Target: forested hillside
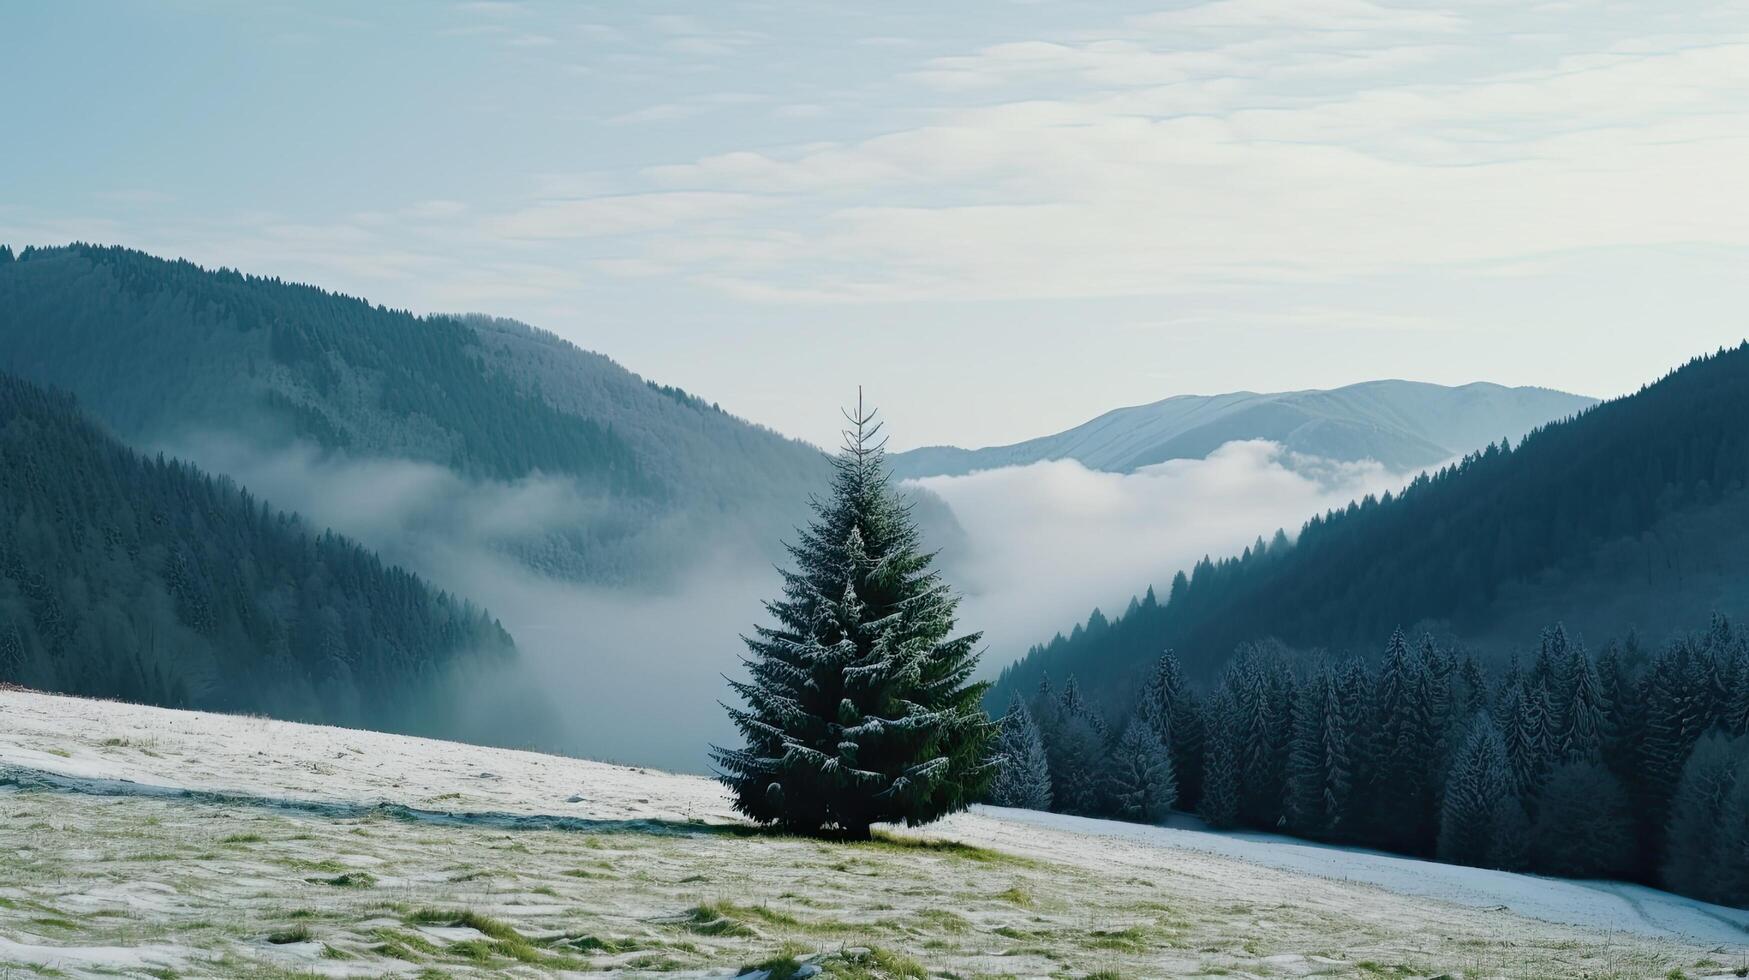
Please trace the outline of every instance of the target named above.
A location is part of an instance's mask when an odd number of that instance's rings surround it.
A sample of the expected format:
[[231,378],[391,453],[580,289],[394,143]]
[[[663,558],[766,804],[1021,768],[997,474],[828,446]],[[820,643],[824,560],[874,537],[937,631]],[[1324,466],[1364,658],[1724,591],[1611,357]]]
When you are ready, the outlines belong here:
[[483,610],[438,591],[344,538],[312,531],[233,484],[178,461],[144,457],[119,444],[83,414],[73,399],[0,372],[0,679],[48,690],[342,724],[429,731],[440,725],[410,725],[409,708],[422,703],[453,665],[502,663],[515,655],[510,637]]
[[741,542],[775,540],[801,517],[808,492],[825,485],[828,464],[818,449],[745,422],[685,392],[649,383],[605,358],[518,323],[479,317],[417,316],[307,286],[158,258],[118,247],[28,248],[0,267],[0,369],[70,391],[122,438],[137,447],[171,447],[198,460],[213,437],[224,437],[261,454],[300,443],[348,459],[394,459],[436,464],[472,480],[563,479],[586,504],[588,516],[551,529],[543,539],[509,545],[544,571],[578,579],[625,581],[648,576],[682,559],[676,542],[696,542],[705,533],[736,535]]
[[[1272,637],[1296,649],[1348,650],[1400,625],[1425,624],[1498,653],[1521,639],[1501,636],[1495,618],[1563,620],[1579,635],[1609,636],[1633,627],[1654,641],[1691,623],[1696,600],[1733,616],[1749,612],[1749,529],[1728,515],[1742,514],[1749,471],[1749,344],[1700,358],[1635,393],[1541,428],[1514,447],[1495,445],[1413,482],[1404,490],[1310,519],[1291,546],[1285,536],[1177,575],[1163,599],[1151,589],[1114,621],[1096,612],[1085,624],[1034,649],[1004,672],[990,703],[1001,706],[1014,690],[1031,690],[1043,675],[1077,674],[1095,702],[1118,707],[1140,669],[1169,647],[1178,651],[1188,675],[1201,682],[1218,676],[1238,643]],[[1660,545],[1668,536],[1701,537],[1712,539],[1701,569]]]
[[894,473],[904,479],[953,474],[1069,458],[1091,469],[1122,473],[1174,459],[1204,458],[1222,445],[1237,440],[1268,439],[1295,453],[1345,461],[1374,460],[1397,472],[1436,465],[1502,438],[1514,438],[1552,420],[1568,416],[1594,404],[1594,399],[1542,388],[1476,383],[1455,387],[1398,380],[1380,380],[1329,390],[1177,396],[1150,404],[1117,409],[1063,432],[1012,445],[971,450],[954,447],[926,447],[893,455]]
[[1375,666],[1363,657],[1294,663],[1277,644],[1244,644],[1217,683],[1202,691],[1187,682],[1177,658],[1168,653],[1154,663],[1131,712],[1111,718],[1086,701],[1074,676],[1013,699],[1002,723],[1003,764],[993,801],[1003,804],[1157,823],[1171,808],[1199,813],[1215,827],[1248,827],[1434,857],[1448,862],[1587,878],[1634,878],[1713,902],[1749,906],[1749,637],[1720,616],[1706,628],[1651,653],[1631,637],[1592,656],[1559,625],[1543,631],[1529,659],[1491,672],[1471,656],[1424,635],[1412,642],[1401,630],[1391,633]]

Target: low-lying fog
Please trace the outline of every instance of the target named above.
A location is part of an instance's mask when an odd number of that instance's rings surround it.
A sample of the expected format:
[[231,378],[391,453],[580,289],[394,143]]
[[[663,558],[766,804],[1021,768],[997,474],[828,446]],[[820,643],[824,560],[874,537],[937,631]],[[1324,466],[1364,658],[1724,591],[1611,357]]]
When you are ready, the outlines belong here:
[[[694,771],[708,769],[707,745],[735,737],[718,700],[729,700],[723,676],[740,674],[741,635],[764,615],[760,602],[777,594],[778,576],[758,547],[733,532],[685,542],[696,558],[661,583],[635,586],[585,585],[536,572],[506,547],[600,516],[602,504],[577,493],[567,480],[535,477],[511,482],[466,479],[438,465],[397,460],[349,460],[305,448],[268,454],[231,441],[183,440],[167,449],[235,479],[277,507],[298,512],[315,528],[330,527],[489,609],[517,639],[521,663],[512,673],[469,674],[452,700],[464,713],[448,727],[462,737],[528,745],[609,760]],[[1281,526],[1292,534],[1308,515],[1403,483],[1406,477],[1370,463],[1338,463],[1290,454],[1268,441],[1228,443],[1207,459],[1171,461],[1130,474],[1099,473],[1065,460],[918,482],[947,501],[966,534],[943,555],[944,569],[963,594],[961,627],[985,632],[985,676],[1100,606],[1111,616],[1151,583],[1163,592],[1173,573],[1204,555],[1228,555]]]

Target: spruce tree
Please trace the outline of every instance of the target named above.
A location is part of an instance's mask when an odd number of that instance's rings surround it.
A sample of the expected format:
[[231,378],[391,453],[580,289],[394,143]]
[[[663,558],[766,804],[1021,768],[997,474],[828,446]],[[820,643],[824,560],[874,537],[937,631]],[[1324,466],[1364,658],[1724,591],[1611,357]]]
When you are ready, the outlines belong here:
[[783,598],[766,604],[776,626],[758,626],[747,642],[749,680],[731,683],[747,706],[727,709],[746,741],[745,748],[713,748],[712,754],[740,812],[794,832],[819,833],[830,829],[847,838],[867,838],[873,822],[925,823],[965,807],[983,795],[994,773],[989,751],[995,730],[979,704],[986,685],[968,682],[977,661],[978,634],[952,636],[957,598],[931,567],[932,555],[921,550],[917,525],[888,480],[875,413],[864,413],[859,398],[827,499],[813,501],[814,518],[788,549],[796,568],[783,572]]
[[1299,690],[1299,699],[1294,711],[1294,740],[1290,763],[1287,809],[1290,826],[1298,833],[1314,837],[1332,837],[1348,830],[1352,782],[1352,724],[1344,710],[1337,681],[1328,667],[1320,667]]
[[1138,712],[1127,723],[1113,749],[1108,770],[1106,794],[1114,814],[1122,819],[1150,823],[1163,819],[1176,801],[1177,789],[1169,751],[1153,725]]
[[1445,785],[1437,850],[1439,859],[1447,862],[1485,867],[1493,865],[1502,805],[1511,794],[1511,779],[1500,733],[1490,717],[1484,714],[1476,718],[1466,739],[1455,757]]
[[1090,714],[1078,713],[1064,715],[1059,721],[1055,738],[1046,745],[1054,808],[1061,812],[1084,815],[1098,815],[1103,809],[1103,739],[1094,726]]
[[1200,797],[1203,728],[1199,701],[1184,677],[1177,657],[1169,649],[1156,663],[1143,692],[1141,709],[1169,749],[1178,790],[1178,807],[1188,810],[1194,809]]
[[1749,739],[1731,739],[1716,733],[1700,741],[1687,761],[1670,807],[1670,819],[1662,875],[1664,883],[1673,890],[1712,901],[1719,900],[1713,889],[1715,865],[1731,859],[1722,846],[1729,843],[1719,834],[1729,801],[1745,767],[1744,760],[1749,754]]
[[1240,755],[1235,735],[1234,706],[1230,695],[1223,689],[1205,702],[1204,769],[1199,813],[1211,826],[1222,829],[1236,826],[1239,820],[1240,794]]
[[1433,766],[1433,754],[1437,739],[1429,700],[1432,681],[1426,675],[1429,669],[1421,655],[1411,652],[1401,629],[1393,632],[1379,670],[1375,694],[1373,731],[1376,739],[1372,747],[1379,793],[1374,800],[1375,835],[1394,849],[1417,850],[1431,844],[1436,828],[1424,825],[1433,814],[1428,775]]
[[1595,758],[1581,758],[1561,764],[1551,772],[1541,798],[1532,831],[1530,854],[1534,868],[1544,873],[1585,878],[1625,876],[1632,868],[1635,854],[1634,827],[1628,801],[1619,781]]
[[989,800],[993,805],[1039,810],[1049,810],[1052,800],[1050,775],[1043,741],[1029,709],[1017,693],[1012,699],[1008,710],[1002,719],[996,745],[998,771],[990,786]]
[[1593,663],[1584,653],[1582,647],[1574,647],[1566,672],[1571,676],[1571,691],[1564,716],[1562,729],[1556,733],[1554,750],[1557,761],[1564,762],[1601,759],[1606,714],[1602,684]]

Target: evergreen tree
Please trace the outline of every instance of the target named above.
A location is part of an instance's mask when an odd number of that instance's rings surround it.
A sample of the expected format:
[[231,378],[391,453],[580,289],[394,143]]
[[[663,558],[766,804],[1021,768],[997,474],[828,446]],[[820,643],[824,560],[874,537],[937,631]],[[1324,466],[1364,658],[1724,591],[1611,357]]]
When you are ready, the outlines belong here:
[[1441,861],[1487,867],[1494,864],[1497,838],[1503,801],[1511,796],[1511,779],[1500,733],[1490,717],[1484,714],[1476,718],[1464,743],[1456,755],[1444,789],[1437,853]]
[[1721,810],[1715,835],[1717,857],[1707,887],[1719,903],[1738,908],[1749,907],[1749,765],[1739,763],[1737,776]]
[[1290,761],[1288,812],[1290,826],[1297,832],[1314,837],[1333,837],[1347,833],[1352,819],[1353,719],[1347,714],[1336,677],[1328,667],[1322,667],[1300,688],[1298,704],[1294,713],[1295,736]]
[[1515,701],[1517,709],[1512,735],[1507,741],[1514,791],[1529,814],[1533,814],[1536,799],[1552,762],[1553,752],[1549,724],[1547,696],[1544,689],[1527,687]]
[[1726,731],[1734,736],[1749,735],[1749,655],[1738,656],[1732,684],[1731,696],[1726,703],[1723,722]]
[[1618,780],[1595,758],[1580,758],[1562,764],[1550,773],[1532,830],[1530,854],[1534,869],[1551,874],[1586,878],[1622,876],[1632,870],[1635,855],[1634,827],[1627,798]]
[[1177,657],[1169,650],[1157,661],[1144,690],[1140,705],[1150,723],[1168,747],[1178,788],[1178,807],[1194,810],[1200,797],[1203,727],[1199,702],[1183,676]]
[[1685,766],[1707,723],[1704,675],[1692,644],[1680,640],[1659,654],[1652,662],[1646,684],[1643,728],[1639,746],[1636,811],[1640,814],[1648,855],[1662,854],[1661,832],[1667,828],[1672,799],[1683,777]]
[[1430,847],[1437,831],[1435,803],[1437,787],[1429,778],[1434,771],[1440,738],[1433,703],[1439,696],[1430,666],[1421,654],[1412,653],[1400,628],[1392,634],[1379,670],[1375,693],[1372,754],[1376,765],[1373,810],[1377,838],[1393,849],[1416,851]]
[[1089,715],[1081,713],[1063,715],[1058,722],[1056,737],[1046,746],[1055,808],[1062,812],[1085,815],[1098,815],[1103,809],[1103,796],[1104,744]]
[[1471,656],[1464,656],[1459,669],[1460,681],[1455,699],[1457,704],[1456,719],[1462,721],[1466,727],[1470,720],[1489,708],[1489,689],[1486,677],[1479,663]]
[[1230,695],[1221,689],[1205,703],[1204,770],[1199,814],[1214,828],[1236,827],[1240,814],[1240,754],[1236,739],[1235,707]]
[[848,838],[867,838],[872,822],[925,823],[962,808],[982,796],[995,771],[988,758],[994,729],[979,705],[986,685],[967,682],[976,665],[978,633],[952,637],[957,599],[930,566],[933,556],[920,550],[918,527],[888,481],[875,419],[858,405],[840,455],[829,499],[814,501],[815,517],[789,549],[797,568],[784,572],[784,597],[766,606],[778,625],[758,628],[747,641],[749,680],[732,682],[747,707],[728,709],[747,744],[741,749],[714,748],[713,755],[743,814],[796,832],[817,833],[829,827]]
[[1177,800],[1177,789],[1169,751],[1150,722],[1137,712],[1125,726],[1112,752],[1106,792],[1114,814],[1122,819],[1152,823],[1163,819]]
[[1561,729],[1556,733],[1554,752],[1556,760],[1562,762],[1601,759],[1605,724],[1604,692],[1594,664],[1584,653],[1583,648],[1575,646],[1570,651],[1565,673],[1571,678],[1569,695]]
[[989,799],[993,805],[1048,811],[1052,802],[1051,781],[1044,744],[1030,711],[1023,700],[1016,694],[1001,722],[996,747],[999,768],[990,786]]
[[1662,874],[1664,883],[1673,890],[1710,901],[1720,900],[1715,890],[1717,865],[1731,863],[1729,834],[1722,834],[1728,804],[1749,758],[1749,739],[1732,739],[1716,733],[1700,741],[1686,763],[1672,801]]

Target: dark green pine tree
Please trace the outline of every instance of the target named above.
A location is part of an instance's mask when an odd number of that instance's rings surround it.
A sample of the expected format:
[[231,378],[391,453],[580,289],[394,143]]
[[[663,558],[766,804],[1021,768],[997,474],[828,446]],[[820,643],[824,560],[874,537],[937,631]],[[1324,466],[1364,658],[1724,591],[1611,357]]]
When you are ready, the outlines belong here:
[[1049,810],[1052,802],[1051,779],[1044,745],[1039,729],[1023,699],[1016,693],[1001,721],[996,750],[999,768],[989,789],[989,802],[995,805],[1037,810]]
[[1204,770],[1199,813],[1214,828],[1229,828],[1237,825],[1240,815],[1240,754],[1235,735],[1235,706],[1228,692],[1223,687],[1205,702]]
[[1294,711],[1294,737],[1289,763],[1287,814],[1290,827],[1296,832],[1314,837],[1329,837],[1346,828],[1351,791],[1350,738],[1353,731],[1340,699],[1338,684],[1329,667],[1320,667],[1299,690],[1299,700]]
[[1476,717],[1466,740],[1455,756],[1445,786],[1437,851],[1440,861],[1486,867],[1496,864],[1496,841],[1500,828],[1500,816],[1503,804],[1512,798],[1511,777],[1500,733],[1489,716],[1485,714]]
[[1163,820],[1177,800],[1176,781],[1168,748],[1153,725],[1138,712],[1129,720],[1115,744],[1108,763],[1106,794],[1115,815],[1126,820],[1149,823]]
[[1181,809],[1194,810],[1200,798],[1203,732],[1200,703],[1183,675],[1178,658],[1169,649],[1156,663],[1142,694],[1140,710],[1169,749],[1178,792],[1176,805]]
[[727,709],[748,744],[739,750],[713,747],[712,754],[742,813],[795,832],[817,833],[830,829],[847,838],[867,838],[873,822],[927,823],[981,799],[995,771],[989,752],[996,730],[979,705],[986,685],[968,682],[976,663],[979,634],[952,636],[957,598],[930,566],[934,555],[921,551],[917,526],[888,481],[875,413],[863,411],[860,396],[827,499],[814,501],[815,517],[788,549],[797,567],[784,573],[784,598],[766,604],[777,625],[757,627],[747,642],[749,680],[731,683],[747,707]]

